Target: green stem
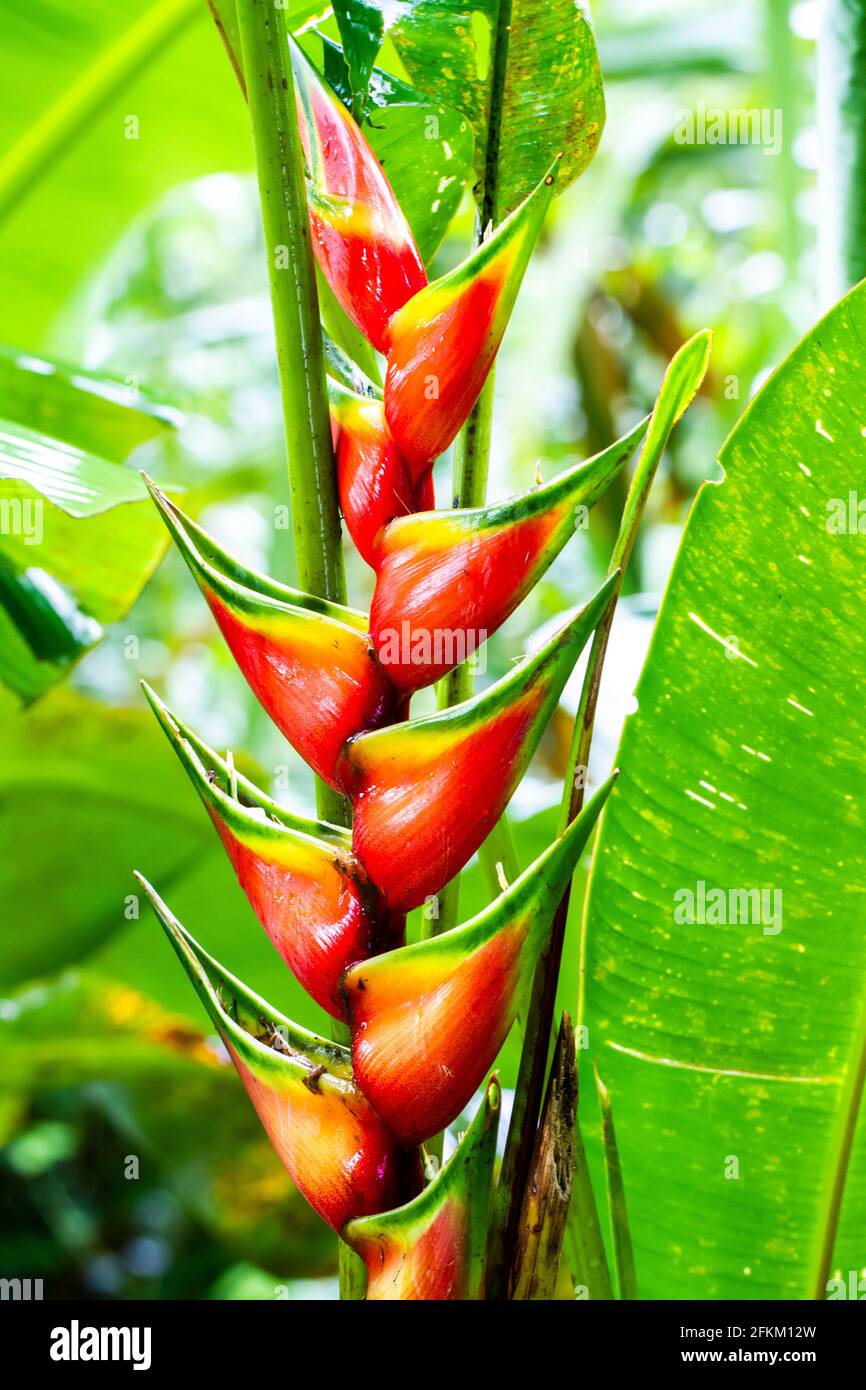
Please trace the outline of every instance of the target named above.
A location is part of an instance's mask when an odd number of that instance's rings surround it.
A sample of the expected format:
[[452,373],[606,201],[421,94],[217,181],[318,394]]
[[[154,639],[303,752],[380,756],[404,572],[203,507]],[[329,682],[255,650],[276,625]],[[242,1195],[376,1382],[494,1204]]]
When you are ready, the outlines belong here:
[[[335,469],[332,452],[319,310],[310,239],[303,170],[283,12],[269,0],[239,0],[237,17],[256,159],[270,283],[286,445],[298,584],[310,593],[345,603],[346,593]],[[319,816],[348,825],[346,800],[322,783],[317,781],[316,798]]]
[[595,1075],[602,1120],[602,1139],[604,1158],[618,1299],[624,1301],[635,1301],[638,1295],[634,1258],[620,1157],[616,1137],[610,1093],[601,1078],[596,1064]]
[[[332,451],[319,309],[312,253],[292,76],[283,13],[271,0],[238,0],[237,17],[242,63],[253,135],[269,275],[286,446],[297,574],[300,588],[337,602],[345,602],[346,592],[335,468]],[[365,1270],[361,1261],[340,1242],[340,1285],[343,1298],[362,1297]],[[347,800],[316,778],[316,803],[319,816],[341,825],[351,824]],[[337,1024],[337,1041],[348,1041],[348,1030]]]
[[[818,49],[818,130],[821,153],[819,176],[819,257],[822,297],[830,304],[866,274],[866,0],[826,0]],[[784,132],[785,143],[790,142],[790,133]]]
[[797,195],[800,177],[795,155],[798,110],[795,39],[790,20],[791,0],[765,0],[766,50],[770,56],[769,85],[771,106],[774,122],[779,112],[779,147],[770,161],[775,192],[776,243],[783,256],[787,279],[790,284],[796,276],[800,253],[801,229],[797,205]]

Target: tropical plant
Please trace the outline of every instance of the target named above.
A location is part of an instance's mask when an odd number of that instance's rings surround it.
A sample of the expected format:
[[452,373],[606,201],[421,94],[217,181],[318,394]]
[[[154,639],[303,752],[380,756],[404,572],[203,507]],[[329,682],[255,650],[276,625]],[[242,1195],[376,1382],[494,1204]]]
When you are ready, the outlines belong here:
[[[612,784],[611,778],[582,809],[583,780],[573,766],[559,838],[521,875],[502,876],[502,893],[487,909],[458,927],[440,916],[440,894],[477,851],[502,839],[497,825],[585,644],[596,633],[591,672],[596,672],[642,504],[671,428],[701,383],[709,350],[706,334],[686,346],[672,364],[653,416],[600,454],[507,503],[435,512],[430,478],[433,461],[472,423],[557,179],[577,172],[580,160],[557,158],[538,183],[456,268],[430,284],[410,226],[362,129],[266,4],[256,0],[237,9],[238,35],[231,46],[250,106],[258,160],[289,450],[299,571],[318,592],[296,591],[245,569],[151,483],[151,493],[254,694],[320,780],[319,806],[340,821],[350,807],[351,836],[334,823],[288,817],[191,732],[149,691],[153,707],[203,799],[257,915],[294,976],[338,1023],[331,1043],[300,1030],[227,973],[187,933],[145,880],[141,881],[242,1077],[272,1142],[300,1190],[366,1264],[369,1297],[470,1298],[510,1295],[528,1276],[520,1222],[540,1103],[537,1087],[553,1016],[546,982],[558,972],[553,919]],[[484,691],[453,703],[461,685],[452,682],[439,713],[408,718],[411,696],[466,664],[536,583],[645,436],[645,443],[608,579],[592,600],[519,667]],[[489,1090],[479,1119],[439,1175],[442,1132],[468,1104],[493,1063],[537,972],[546,989],[529,1006],[526,1052],[531,1068],[519,1096],[497,1202],[492,1200],[498,1090]],[[382,390],[350,369],[329,387],[335,461],[323,433],[324,359],[308,238],[335,301],[386,363]],[[350,533],[377,576],[369,617],[342,604],[336,494]],[[565,1223],[558,1219],[535,1279],[554,1286]],[[405,913],[425,908],[424,939],[405,945]],[[575,763],[588,754],[592,709],[575,726]],[[344,1292],[354,1289],[358,1270],[344,1259]],[[487,1206],[491,1205],[492,1254],[487,1258]],[[464,459],[484,467],[477,443]]]
[[[95,1076],[125,1082],[137,1119],[185,1165],[200,1140],[213,1150],[197,1212],[264,1267],[327,1268],[327,1226],[338,1236],[341,1296],[368,1299],[820,1297],[862,1264],[862,991],[858,934],[831,929],[855,918],[859,839],[857,731],[845,693],[863,666],[856,630],[858,506],[865,299],[862,286],[840,301],[761,390],[719,456],[726,481],[703,490],[690,518],[614,770],[587,771],[617,602],[641,556],[639,524],[675,426],[706,381],[710,333],[686,338],[647,267],[608,271],[595,292],[671,358],[651,413],[612,424],[620,361],[588,312],[573,348],[587,417],[585,458],[503,500],[487,501],[495,359],[556,197],[585,171],[599,144],[605,111],[595,37],[582,5],[339,2],[321,33],[305,4],[210,0],[235,90],[223,154],[188,155],[195,170],[235,162],[249,110],[270,287],[296,561],[291,585],[242,560],[197,519],[203,500],[233,496],[173,457],[178,412],[149,401],[136,382],[65,367],[49,353],[0,350],[0,681],[27,706],[55,687],[133,606],[173,540],[255,702],[315,775],[316,812],[268,795],[251,760],[217,752],[145,682],[160,735],[127,710],[100,710],[58,690],[9,734],[2,781],[10,860],[32,862],[28,880],[7,869],[12,896],[48,900],[49,932],[8,934],[0,950],[0,979],[16,998],[4,1015],[8,1070],[0,1133],[15,1133],[22,1094]],[[192,0],[159,0],[52,107],[0,165],[0,212],[24,233],[16,202],[46,177],[61,130],[79,132],[191,25]],[[91,870],[95,841],[121,870],[138,860],[141,884],[223,1048],[115,982],[63,977],[34,992],[33,978],[91,955],[117,975],[112,889]],[[537,752],[557,738],[562,802],[514,845],[507,807]],[[256,1174],[281,1172],[256,1146],[225,1060],[230,1059],[287,1174],[279,1230],[238,1213],[257,1209]],[[525,658],[474,688],[491,637],[534,604],[551,620]],[[856,168],[837,144],[844,198],[830,248],[837,291],[858,265]],[[268,1002],[210,954],[256,978],[252,925],[233,914],[244,895],[273,948]],[[575,611],[580,579],[544,587],[589,537],[607,577]],[[741,73],[736,45],[701,54],[680,43],[680,67]],[[684,151],[662,148],[636,178],[634,206],[677,165]],[[475,210],[471,248],[440,248],[461,202]],[[162,734],[208,813],[200,818],[160,759]],[[117,182],[125,206],[170,182],[168,169]],[[654,58],[623,33],[612,66],[641,76]],[[76,283],[89,250],[72,237],[57,266],[57,286]],[[451,506],[437,508],[433,465],[453,449]],[[42,285],[9,285],[38,323],[50,297]],[[604,810],[584,902],[570,887]],[[573,727],[563,726],[561,697],[585,654]],[[852,117],[824,66],[832,131]],[[55,759],[52,797],[30,769],[40,746]],[[208,819],[243,892],[229,897]],[[177,1118],[188,1098],[203,1133],[184,1141]],[[166,1078],[173,1102],[155,1116],[151,1080]],[[348,600],[340,517],[355,547]],[[790,273],[800,233],[788,217],[783,248]],[[226,704],[242,686],[234,671],[219,684]],[[675,443],[667,487],[684,490]],[[517,1082],[503,1107],[502,1054]],[[154,480],[128,466],[143,445]],[[575,1023],[561,1003],[578,980]],[[207,65],[196,77],[209,118]],[[785,157],[774,177],[792,193]],[[202,925],[202,946],[178,919]]]

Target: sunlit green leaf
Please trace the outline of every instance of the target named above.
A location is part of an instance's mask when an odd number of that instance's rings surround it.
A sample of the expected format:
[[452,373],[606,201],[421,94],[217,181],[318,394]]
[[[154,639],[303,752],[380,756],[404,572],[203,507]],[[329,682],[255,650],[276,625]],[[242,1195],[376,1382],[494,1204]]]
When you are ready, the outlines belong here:
[[725,483],[703,487],[690,518],[618,759],[622,774],[600,835],[589,907],[583,1020],[616,1105],[617,1133],[642,1298],[808,1298],[822,1295],[829,1269],[860,1269],[866,1262],[866,1134],[861,1119],[866,991],[866,867],[861,694],[866,673],[866,633],[862,624],[863,546],[856,501],[866,466],[862,402],[866,385],[866,287],[861,285],[816,326],[758,395],[720,453]]

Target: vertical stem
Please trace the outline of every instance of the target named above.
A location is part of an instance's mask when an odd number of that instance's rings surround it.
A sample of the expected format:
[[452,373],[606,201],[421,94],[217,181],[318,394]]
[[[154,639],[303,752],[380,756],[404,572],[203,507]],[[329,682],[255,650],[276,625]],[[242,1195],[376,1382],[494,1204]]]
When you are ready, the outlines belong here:
[[[239,0],[237,18],[255,151],[272,303],[289,478],[294,541],[299,585],[310,593],[344,603],[346,594],[335,470],[331,445],[319,311],[311,247],[293,84],[284,14],[271,0]],[[316,796],[319,815],[345,825],[349,819],[344,799],[317,780]]]
[[[332,452],[318,298],[312,257],[304,181],[284,11],[271,0],[237,0],[237,21],[255,152],[271,294],[286,446],[298,584],[309,592],[342,603],[346,595],[335,466]],[[340,1242],[340,1283],[342,1297],[359,1297],[364,1278],[362,1262]],[[350,824],[347,801],[317,778],[316,799],[319,815],[339,824]]]
[[778,148],[768,162],[772,167],[772,175],[775,191],[775,216],[777,244],[784,258],[786,276],[789,283],[795,278],[801,243],[800,220],[796,205],[800,176],[794,153],[797,132],[798,94],[795,70],[795,37],[790,23],[791,0],[765,0],[766,48],[770,58],[769,87],[773,122],[780,118],[777,131]]
[[831,304],[866,274],[866,0],[826,0],[818,49],[818,134],[822,154],[819,171],[819,261],[822,299]]
[[310,592],[343,603],[345,599],[341,533],[331,442],[317,292],[315,282],[292,78],[283,12],[269,0],[239,0],[238,17],[256,157],[274,320],[299,584]]

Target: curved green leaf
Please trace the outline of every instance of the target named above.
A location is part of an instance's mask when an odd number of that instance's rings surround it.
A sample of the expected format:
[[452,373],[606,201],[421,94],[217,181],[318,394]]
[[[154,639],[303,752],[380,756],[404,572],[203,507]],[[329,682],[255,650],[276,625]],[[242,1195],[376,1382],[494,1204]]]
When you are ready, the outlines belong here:
[[18,571],[39,567],[71,590],[82,610],[99,622],[112,622],[127,612],[166,549],[166,537],[140,477],[131,470],[18,425],[0,420],[0,521],[0,553]]
[[122,461],[140,444],[165,433],[181,421],[176,411],[152,402],[122,382],[20,351],[7,345],[0,345],[0,416],[80,449],[94,453],[112,461]]
[[209,847],[209,828],[200,821],[181,772],[149,713],[103,707],[60,690],[27,714],[11,714],[4,707],[0,746],[0,841],[4,846],[0,870],[0,990],[30,978],[50,974],[85,957],[138,915],[129,867],[136,856],[166,882]]
[[692,512],[620,752],[621,777],[601,831],[587,909],[584,1021],[616,1106],[618,1139],[641,1295],[650,1298],[822,1297],[830,1268],[861,1269],[866,1261],[866,1133],[859,1117],[866,1059],[866,807],[863,800],[864,555],[858,497],[866,478],[866,285],[860,285],[810,333],[755,399],[719,455],[727,481],[703,487]]

